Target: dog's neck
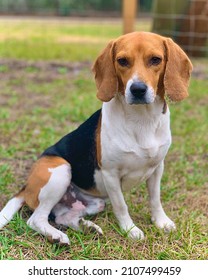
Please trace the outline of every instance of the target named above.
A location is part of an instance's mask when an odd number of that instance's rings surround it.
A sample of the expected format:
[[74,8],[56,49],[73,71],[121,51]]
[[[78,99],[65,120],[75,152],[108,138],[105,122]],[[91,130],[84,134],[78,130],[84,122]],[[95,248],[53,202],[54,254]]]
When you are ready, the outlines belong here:
[[126,117],[126,118],[135,122],[139,122],[143,120],[149,121],[154,120],[169,112],[167,104],[165,100],[159,96],[156,96],[155,100],[153,103],[149,104],[143,104],[131,105],[126,103],[125,98],[122,94],[117,94],[112,100],[106,103],[103,103],[103,110],[107,111],[109,116],[109,120],[113,120],[113,118],[118,118],[118,115],[122,115]]
[[103,103],[102,112],[102,128],[105,133],[105,138],[106,136],[109,142],[113,138],[120,139],[119,141],[126,143],[124,139],[129,138],[131,143],[132,139],[141,147],[149,148],[153,146],[158,139],[162,139],[161,143],[167,140],[166,139],[170,137],[170,113],[168,107],[165,114],[163,113],[164,101],[158,95],[152,104],[146,104],[130,105],[126,103],[124,96],[120,95],[116,95],[110,102]]

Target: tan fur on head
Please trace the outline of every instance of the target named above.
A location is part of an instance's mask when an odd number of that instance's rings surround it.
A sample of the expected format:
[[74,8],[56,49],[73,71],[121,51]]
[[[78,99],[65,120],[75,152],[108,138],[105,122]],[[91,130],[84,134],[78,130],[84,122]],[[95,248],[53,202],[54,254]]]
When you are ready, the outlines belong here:
[[173,101],[180,101],[187,97],[188,95],[188,87],[190,75],[193,67],[189,59],[183,50],[175,43],[174,43],[172,39],[167,38],[164,42],[166,50],[167,58],[165,73],[164,78],[164,85],[167,96]]
[[113,57],[114,41],[111,41],[103,51],[97,59],[94,64],[92,69],[95,74],[95,78],[97,89],[98,89],[97,96],[101,101],[106,102],[110,101],[118,90],[118,82],[115,70],[114,68]]
[[[180,47],[170,39],[150,32],[134,32],[119,37],[118,39],[111,41],[99,56],[95,62],[92,70],[95,74],[95,78],[97,89],[97,96],[101,101],[106,102],[110,101],[118,92],[124,95],[127,82],[132,78],[134,74],[143,82],[151,86],[154,90],[155,94],[159,94],[163,99],[165,94],[173,101],[180,101],[188,96],[188,86],[192,65],[188,57]],[[152,67],[148,61],[152,58],[151,57],[157,56],[161,57],[161,63],[156,67]],[[120,67],[118,64],[119,57],[124,57],[128,59],[129,65],[126,67]]]

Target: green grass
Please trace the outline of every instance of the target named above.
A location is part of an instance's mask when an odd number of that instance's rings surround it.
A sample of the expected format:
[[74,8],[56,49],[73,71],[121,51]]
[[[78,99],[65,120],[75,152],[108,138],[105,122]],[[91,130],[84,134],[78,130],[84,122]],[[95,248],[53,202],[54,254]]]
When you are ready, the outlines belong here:
[[[53,20],[32,20],[28,19],[22,20],[16,20],[0,20],[0,57],[5,57],[9,58],[33,60],[54,60],[85,61],[94,59],[108,41],[121,35],[122,29],[122,25],[120,21],[105,22],[94,22],[87,20],[81,22],[62,20],[63,21]],[[151,22],[145,21],[143,23],[137,25],[137,30],[148,30]]]
[[[26,22],[16,21],[7,22],[0,20],[0,34],[5,40],[0,39],[0,54],[4,59],[0,66],[0,78],[1,82],[0,93],[0,188],[1,197],[0,209],[4,206],[8,199],[24,185],[31,165],[43,150],[61,137],[76,127],[102,105],[96,98],[96,89],[90,69],[93,60],[108,40],[119,35],[121,31],[120,23],[110,24],[105,23],[101,32],[99,24],[86,22],[84,24],[47,21],[31,21]],[[25,206],[6,227],[0,231],[0,259],[142,259],[208,259],[208,247],[207,216],[208,178],[207,174],[208,164],[207,123],[208,115],[207,106],[208,102],[207,91],[208,85],[207,72],[208,60],[194,60],[195,71],[190,86],[190,97],[179,104],[170,104],[173,141],[171,148],[166,158],[165,171],[161,185],[163,206],[170,217],[176,222],[177,230],[168,235],[155,228],[150,221],[147,192],[144,184],[125,195],[131,216],[135,222],[145,233],[146,237],[144,241],[136,242],[130,240],[120,231],[110,205],[108,205],[106,211],[90,218],[104,230],[104,236],[98,236],[92,233],[85,234],[68,229],[67,233],[71,241],[71,246],[52,245],[43,237],[29,228],[26,222],[31,213]],[[70,43],[71,53],[68,53],[68,43],[57,40],[69,34],[73,38],[87,38],[90,43]],[[44,50],[40,49],[34,52],[38,41]],[[8,47],[8,40],[13,41],[13,49]],[[148,24],[144,23],[140,28],[147,28]]]

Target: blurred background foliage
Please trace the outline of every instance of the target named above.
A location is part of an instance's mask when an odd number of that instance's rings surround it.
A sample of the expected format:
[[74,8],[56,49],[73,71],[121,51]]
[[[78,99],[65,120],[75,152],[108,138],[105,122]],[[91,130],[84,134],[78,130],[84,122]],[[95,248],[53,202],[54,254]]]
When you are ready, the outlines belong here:
[[[86,15],[89,11],[93,11],[96,17],[96,12],[100,11],[103,13],[111,11],[116,15],[121,15],[122,1],[120,0],[78,0],[80,1],[74,0],[14,0],[0,0],[0,14],[10,14],[11,12],[14,14],[26,14],[30,15],[33,14],[37,15],[38,14],[63,16],[67,16],[76,14],[80,16],[81,15]],[[146,12],[150,12],[153,0],[140,0],[140,9]]]

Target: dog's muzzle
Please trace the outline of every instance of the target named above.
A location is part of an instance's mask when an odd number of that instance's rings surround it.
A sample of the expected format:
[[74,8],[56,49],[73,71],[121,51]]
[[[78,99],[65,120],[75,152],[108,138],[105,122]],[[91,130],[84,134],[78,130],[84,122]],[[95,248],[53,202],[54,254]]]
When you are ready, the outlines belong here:
[[154,92],[152,88],[148,86],[143,82],[139,81],[134,81],[130,80],[127,85],[125,94],[126,102],[129,104],[149,104],[153,102],[154,100]]

